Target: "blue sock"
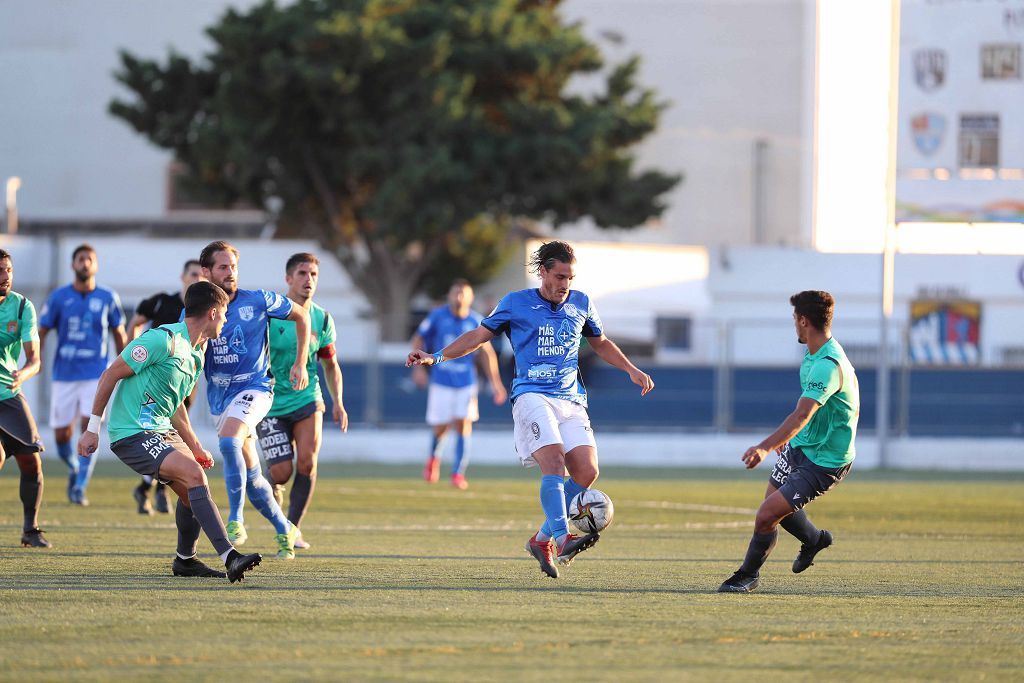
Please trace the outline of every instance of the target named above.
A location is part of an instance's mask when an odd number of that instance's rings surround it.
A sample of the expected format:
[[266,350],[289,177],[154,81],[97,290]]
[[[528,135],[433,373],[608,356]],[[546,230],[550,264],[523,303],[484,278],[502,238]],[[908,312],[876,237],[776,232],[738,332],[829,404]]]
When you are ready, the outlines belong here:
[[262,474],[260,467],[258,465],[246,471],[247,483],[246,489],[249,499],[257,510],[272,523],[278,534],[285,533],[289,530],[290,524],[274,497],[272,488],[267,480]]
[[[574,497],[581,492],[589,490],[578,483],[570,477],[564,481],[564,495],[567,512]],[[550,526],[546,520],[544,524],[541,528],[540,535],[549,537],[552,535]]]
[[91,457],[77,456],[78,462],[75,487],[84,493],[90,480],[96,464],[98,454],[94,453]]
[[68,442],[57,442],[57,453],[60,458],[69,468],[73,472],[77,474],[78,468],[78,462],[77,458],[73,456],[71,442],[67,441]]
[[568,534],[563,477],[556,475],[543,475],[541,479],[540,494],[541,505],[546,517],[546,526],[552,531],[549,535],[557,540]]
[[468,457],[471,438],[470,435],[464,435],[460,433],[456,435],[455,448],[455,453],[452,474],[464,474],[468,464],[469,459]]
[[245,491],[244,459],[242,453],[242,440],[232,437],[220,437],[219,444],[223,462],[223,470],[229,505],[229,511],[228,522],[236,521],[240,523],[244,521],[243,511]]

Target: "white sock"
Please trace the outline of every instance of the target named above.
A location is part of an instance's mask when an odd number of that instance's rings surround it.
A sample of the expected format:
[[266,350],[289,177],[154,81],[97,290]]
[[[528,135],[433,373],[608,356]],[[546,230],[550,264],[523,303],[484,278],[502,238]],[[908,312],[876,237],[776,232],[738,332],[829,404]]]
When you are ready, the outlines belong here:
[[224,561],[225,567],[227,564],[227,560],[231,553],[234,548],[232,548],[232,549],[223,553],[219,556],[222,561],[223,563]]
[[183,560],[187,560],[194,559],[196,556],[195,552],[193,555],[189,556],[185,556],[180,553],[176,553],[177,557]]

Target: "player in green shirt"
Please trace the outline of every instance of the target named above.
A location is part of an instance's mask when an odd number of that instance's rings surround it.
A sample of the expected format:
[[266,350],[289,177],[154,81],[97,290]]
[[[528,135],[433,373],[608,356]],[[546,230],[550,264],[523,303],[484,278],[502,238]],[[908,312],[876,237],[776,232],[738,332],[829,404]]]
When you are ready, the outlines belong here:
[[[212,455],[202,447],[191,426],[184,400],[192,391],[203,367],[204,353],[201,349],[206,342],[219,336],[225,323],[228,297],[222,289],[208,282],[198,282],[187,289],[183,321],[150,329],[129,344],[100,377],[88,426],[77,445],[79,454],[89,458],[96,450],[99,440],[100,419],[116,386],[120,385],[111,410],[108,426],[112,452],[138,474],[151,476],[171,486],[179,498],[175,514],[178,536],[177,552],[172,565],[174,576],[228,577],[232,583],[241,580],[245,572],[259,564],[262,558],[258,553],[241,555],[228,540],[227,532],[219,512],[212,500],[204,470],[214,466]],[[205,532],[225,565],[226,573],[210,568],[196,558],[196,546],[201,531]]]
[[[40,371],[39,339],[36,314],[33,304],[22,295],[13,291],[13,263],[11,255],[0,248],[0,468],[8,457],[14,456],[20,471],[20,494],[24,517],[21,543],[23,547],[52,547],[37,524],[43,488],[43,476],[39,454],[43,448],[31,410],[21,391],[22,384]],[[19,369],[18,362],[24,352],[25,364]]]
[[771,475],[765,497],[756,515],[754,532],[743,563],[737,572],[720,586],[719,592],[748,593],[758,588],[760,570],[777,541],[779,525],[802,542],[801,548],[791,569],[795,573],[802,572],[812,565],[815,555],[833,543],[830,531],[817,529],[802,509],[807,503],[830,490],[848,474],[855,456],[854,442],[860,409],[859,386],[855,372],[839,343],[830,335],[835,300],[827,291],[802,291],[790,298],[798,341],[808,347],[799,371],[802,393],[795,409],[771,435],[745,452],[742,459],[748,469],[755,467],[774,449],[779,456]]
[[[347,431],[348,417],[343,404],[343,380],[335,349],[336,329],[330,314],[312,301],[318,285],[319,259],[311,253],[298,253],[291,256],[286,264],[287,297],[305,308],[309,315],[311,336],[308,348],[307,369],[310,382],[303,390],[296,390],[287,382],[275,383],[273,405],[266,418],[257,425],[257,434],[279,505],[283,506],[284,486],[297,468],[289,497],[288,520],[299,529],[315,487],[317,458],[320,448],[325,407],[316,368],[319,359],[333,403],[333,418],[343,432]],[[270,319],[270,367],[275,377],[287,377],[296,357],[296,327],[293,321]],[[310,547],[300,533],[294,547],[301,549]]]

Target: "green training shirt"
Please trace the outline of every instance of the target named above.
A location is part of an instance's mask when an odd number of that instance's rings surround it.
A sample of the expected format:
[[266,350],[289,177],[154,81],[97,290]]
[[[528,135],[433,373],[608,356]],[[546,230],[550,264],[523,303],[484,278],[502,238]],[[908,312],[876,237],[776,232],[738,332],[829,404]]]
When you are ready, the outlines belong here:
[[109,419],[108,431],[112,442],[146,431],[163,433],[173,429],[170,419],[194,387],[203,368],[204,352],[191,346],[186,322],[179,322],[148,330],[126,346],[119,357],[136,373],[121,381],[115,396]]
[[860,409],[859,386],[855,372],[839,343],[833,337],[814,354],[805,354],[800,370],[802,397],[810,398],[818,403],[820,407],[803,428],[790,442],[791,447],[799,447],[810,460],[821,467],[838,468],[852,462],[855,456],[855,438]]
[[294,321],[274,319],[270,319],[270,353],[271,369],[275,379],[273,405],[267,417],[276,417],[288,414],[310,403],[323,401],[323,395],[319,384],[317,372],[317,352],[336,342],[336,331],[332,317],[321,307],[312,301],[309,310],[311,337],[308,349],[307,371],[309,376],[309,383],[306,389],[299,391],[293,390],[289,378],[290,370],[295,361],[297,341]]
[[23,295],[10,291],[0,305],[0,400],[5,400],[20,394],[20,388],[13,390],[9,387],[13,379],[13,372],[17,370],[24,342],[39,341],[36,313],[33,304]]

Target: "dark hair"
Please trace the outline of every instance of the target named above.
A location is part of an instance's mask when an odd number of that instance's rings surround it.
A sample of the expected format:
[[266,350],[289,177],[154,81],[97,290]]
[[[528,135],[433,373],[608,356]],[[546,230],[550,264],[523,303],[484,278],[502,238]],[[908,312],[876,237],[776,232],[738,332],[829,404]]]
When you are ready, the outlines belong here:
[[458,287],[463,288],[468,287],[472,288],[472,284],[468,279],[464,278],[457,278],[452,281],[449,287],[449,291],[453,288]]
[[314,254],[310,253],[301,252],[292,255],[286,262],[286,274],[291,275],[297,266],[302,263],[310,263],[315,265],[319,265],[319,259]]
[[195,259],[188,259],[184,264],[182,272],[184,274],[189,270],[190,266],[194,265],[202,267],[200,261]]
[[227,307],[229,303],[228,295],[219,287],[207,281],[199,281],[189,286],[185,294],[184,300],[186,317],[197,317],[205,315],[211,309],[217,307]]
[[208,269],[212,269],[214,262],[214,257],[216,253],[223,251],[229,252],[235,256],[236,260],[240,258],[240,254],[236,248],[228,242],[219,240],[209,243],[201,252],[199,259],[200,267]]
[[13,265],[13,259],[10,253],[3,249],[0,249],[0,260],[5,259],[10,259]]
[[89,243],[83,243],[76,247],[73,252],[72,257],[72,263],[75,261],[79,253],[84,252],[90,252],[96,255],[96,251]]
[[560,241],[552,241],[543,244],[532,254],[528,266],[531,273],[538,273],[541,267],[549,270],[554,267],[555,261],[573,265],[576,261],[573,249],[568,243]]
[[790,301],[796,315],[806,317],[813,326],[820,331],[827,331],[831,326],[835,302],[833,296],[826,291],[814,290],[806,290],[790,296]]

